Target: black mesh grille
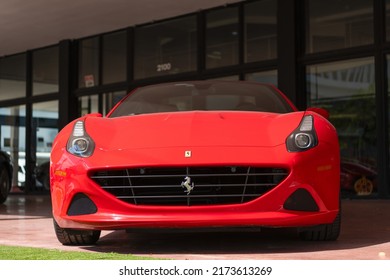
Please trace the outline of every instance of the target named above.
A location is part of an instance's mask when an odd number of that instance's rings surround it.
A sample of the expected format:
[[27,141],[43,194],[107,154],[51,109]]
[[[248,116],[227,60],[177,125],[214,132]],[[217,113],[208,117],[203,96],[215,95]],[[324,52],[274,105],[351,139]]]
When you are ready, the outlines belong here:
[[[90,177],[105,190],[121,200],[131,204],[142,205],[170,205],[175,206],[239,204],[247,202],[257,198],[273,188],[288,176],[288,170],[277,168],[266,168],[234,166],[226,166],[224,167],[175,167],[153,168],[140,168],[116,170],[105,170],[93,172]],[[187,187],[181,186],[187,182],[187,186],[194,187],[187,195]]]

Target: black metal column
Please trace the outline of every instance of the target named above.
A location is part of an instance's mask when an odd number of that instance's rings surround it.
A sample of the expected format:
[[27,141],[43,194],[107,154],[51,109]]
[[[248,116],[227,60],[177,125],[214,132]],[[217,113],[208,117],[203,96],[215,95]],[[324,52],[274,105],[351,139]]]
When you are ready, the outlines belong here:
[[278,0],[278,48],[278,86],[292,101],[298,108],[303,109],[306,105],[306,97],[303,90],[304,86],[302,83],[302,79],[303,73],[298,63],[298,57],[301,51],[300,47],[304,38],[301,37],[299,25],[300,20],[298,14],[299,10],[297,0],[292,0],[288,1],[282,0]]
[[385,3],[381,0],[376,0],[374,3],[374,28],[375,56],[375,81],[376,103],[377,136],[377,161],[378,175],[377,180],[378,190],[378,194],[380,198],[388,197],[390,193],[389,178],[389,120],[388,95],[387,74],[386,55],[383,50],[382,46],[386,43],[385,20]]
[[76,49],[72,41],[68,40],[64,40],[59,43],[59,115],[58,128],[61,129],[67,124],[71,121],[77,117],[77,110],[78,106],[77,99],[73,93],[75,88],[75,82],[78,76],[77,73],[76,60],[77,56]]

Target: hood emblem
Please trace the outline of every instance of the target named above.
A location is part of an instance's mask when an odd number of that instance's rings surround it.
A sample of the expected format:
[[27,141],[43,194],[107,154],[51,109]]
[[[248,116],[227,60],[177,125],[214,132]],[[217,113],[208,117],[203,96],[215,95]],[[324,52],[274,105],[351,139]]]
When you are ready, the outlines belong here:
[[183,191],[187,193],[188,196],[192,190],[193,190],[195,186],[193,182],[191,182],[191,178],[187,176],[183,179],[185,180],[183,182],[182,180],[181,187],[187,189]]
[[188,150],[187,151],[186,150],[184,154],[185,158],[190,158],[192,155],[192,151]]

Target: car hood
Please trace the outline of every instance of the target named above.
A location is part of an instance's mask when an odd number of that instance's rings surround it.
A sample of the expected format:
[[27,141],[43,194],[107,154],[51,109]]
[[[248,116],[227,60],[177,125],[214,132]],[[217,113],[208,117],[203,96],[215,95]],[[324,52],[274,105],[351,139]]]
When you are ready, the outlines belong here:
[[283,144],[292,131],[298,127],[304,113],[298,112],[283,114],[252,112],[218,112],[195,111],[191,112],[183,112],[150,114],[113,118],[86,117],[86,131],[94,141],[97,147],[104,150],[133,149],[180,147],[199,147],[224,146],[239,147],[243,146],[264,147],[275,146]]

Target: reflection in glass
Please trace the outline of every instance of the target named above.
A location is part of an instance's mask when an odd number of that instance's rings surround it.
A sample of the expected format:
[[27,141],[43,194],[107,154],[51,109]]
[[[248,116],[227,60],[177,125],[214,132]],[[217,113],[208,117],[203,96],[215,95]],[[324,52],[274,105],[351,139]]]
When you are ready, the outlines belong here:
[[103,94],[103,113],[102,111],[103,116],[107,115],[108,112],[126,95],[126,91],[120,91],[116,92],[112,92]]
[[35,51],[33,53],[33,95],[38,95],[48,93],[54,93],[58,92],[59,66],[59,56],[58,47],[54,47]]
[[33,118],[31,136],[33,142],[32,147],[33,153],[36,157],[32,157],[32,166],[35,166],[35,176],[36,180],[35,183],[37,188],[43,188],[48,191],[50,187],[49,178],[49,168],[50,154],[53,142],[58,132],[58,101],[48,101],[50,102],[34,103],[33,106]]
[[197,62],[197,25],[196,16],[190,16],[184,18],[172,20],[165,22],[139,27],[135,29],[135,57],[134,74],[136,79],[187,72],[196,70]]
[[206,69],[234,65],[238,63],[239,34],[238,13],[238,8],[234,7],[212,11],[207,13],[206,18]]
[[277,1],[271,0],[264,0],[245,4],[245,62],[252,62],[276,58],[277,56]]
[[308,87],[309,91],[308,102],[309,106],[321,107],[327,109],[330,114],[330,120],[335,126],[338,132],[340,144],[341,160],[341,187],[342,191],[349,194],[364,195],[369,195],[377,191],[376,178],[377,174],[376,123],[375,84],[375,70],[373,58],[365,58],[324,64],[314,65],[308,67]]
[[127,54],[126,52],[127,48],[127,43],[126,32],[122,31],[123,32],[119,32],[108,34],[103,36],[103,63],[102,68],[103,74],[103,84],[107,84],[111,83],[122,82],[126,80],[126,76]]
[[249,81],[256,81],[256,82],[272,84],[276,86],[277,86],[277,70],[273,70],[269,71],[265,71],[253,73],[246,74],[245,79]]
[[26,162],[25,158],[26,146],[26,129],[25,125],[26,119],[26,110],[25,106],[17,106],[13,107],[5,108],[0,108],[0,149],[6,152],[11,155],[13,163],[14,168],[13,181],[12,186],[18,186],[23,188],[25,184],[26,174]]
[[[390,110],[390,55],[387,55],[387,86],[388,94],[387,92],[388,98],[388,110]],[[389,134],[390,132],[390,113],[388,117],[389,119]],[[390,143],[388,143],[389,147],[390,145],[389,145]],[[390,149],[389,152],[390,154]],[[388,166],[387,168],[389,168]],[[390,140],[390,137],[389,138]]]
[[386,40],[389,41],[390,39],[390,0],[386,0],[385,2],[386,8]]
[[326,1],[320,0],[307,0],[307,16],[306,20],[307,32],[306,36],[307,40],[306,45],[308,53],[318,52],[364,45],[373,44],[373,35],[374,31],[373,22],[373,0],[330,0]]
[[0,100],[5,100],[24,97],[26,96],[26,57],[25,53],[20,55],[17,55],[6,57],[0,59]]
[[79,115],[78,113],[79,116],[83,116],[90,113],[94,113],[99,112],[99,99],[98,95],[93,95],[89,96],[84,96],[79,98],[79,111],[78,109]]
[[219,81],[217,80],[224,81],[237,81],[239,80],[239,76],[238,75],[234,75],[232,76],[225,76],[216,78],[208,79],[206,79],[211,81],[212,80]]
[[79,42],[79,88],[86,88],[95,86],[100,84],[99,83],[99,39],[97,36],[92,38],[83,40]]

